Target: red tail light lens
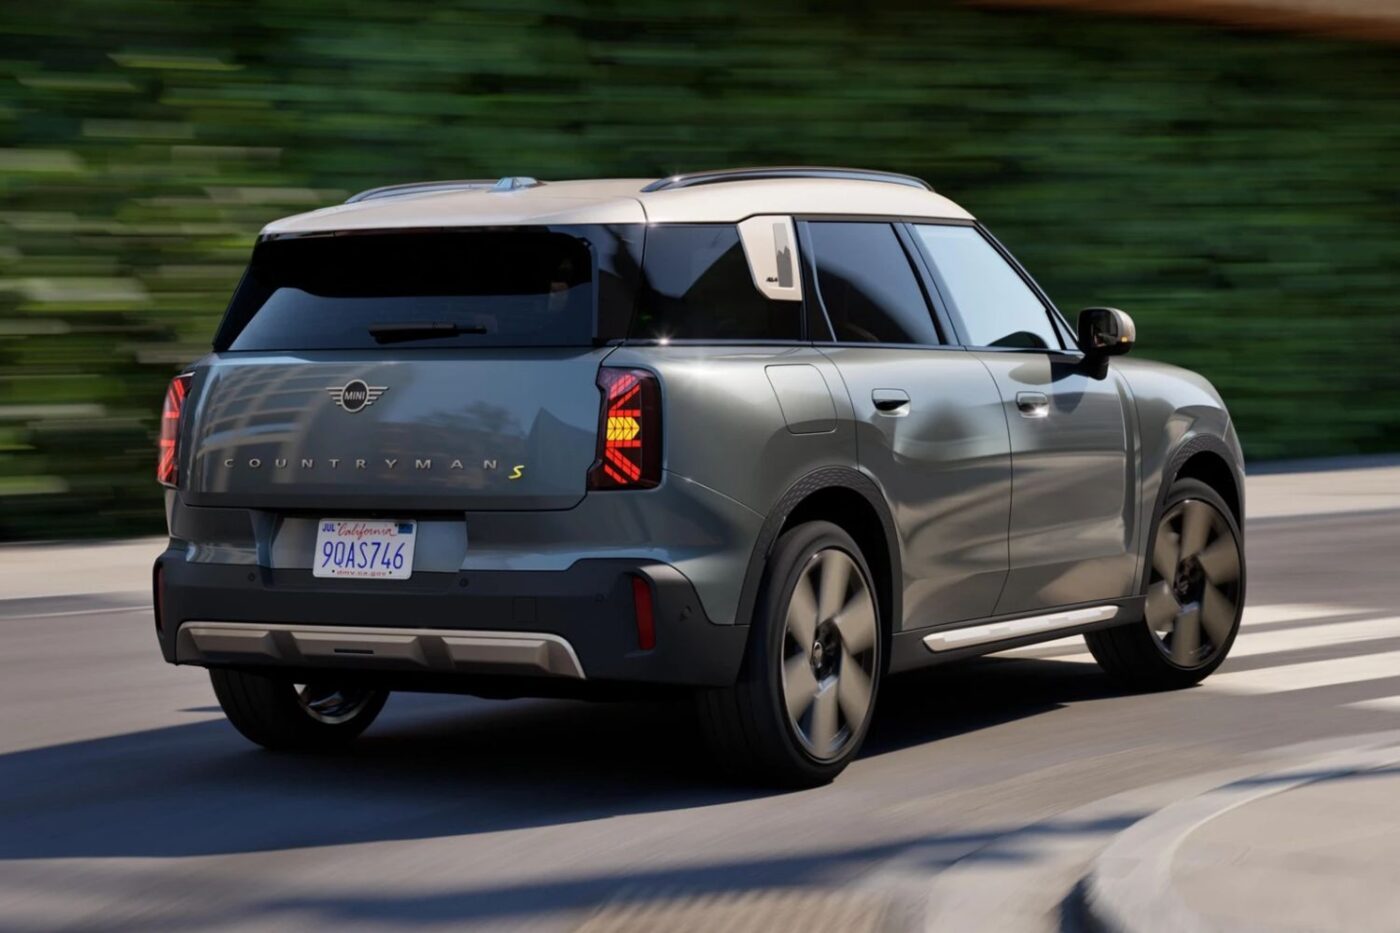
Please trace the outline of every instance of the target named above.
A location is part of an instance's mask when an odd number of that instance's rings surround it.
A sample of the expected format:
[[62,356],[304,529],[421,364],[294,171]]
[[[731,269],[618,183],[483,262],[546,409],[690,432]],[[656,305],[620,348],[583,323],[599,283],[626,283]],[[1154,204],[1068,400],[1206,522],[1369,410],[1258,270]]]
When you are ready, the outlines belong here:
[[153,585],[154,594],[153,603],[155,627],[158,635],[163,635],[164,586],[163,573],[163,566],[157,562],[155,567]]
[[163,485],[176,486],[178,480],[180,420],[185,400],[188,394],[193,374],[183,374],[173,379],[167,391],[163,407],[158,445],[157,479]]
[[599,371],[598,384],[604,396],[599,431],[597,458],[588,473],[588,489],[599,490],[652,488],[660,484],[661,477],[661,422],[659,385],[655,374],[644,370],[603,367]]
[[631,577],[634,600],[634,610],[639,649],[646,651],[654,649],[656,644],[653,600],[651,586],[644,578],[635,575]]

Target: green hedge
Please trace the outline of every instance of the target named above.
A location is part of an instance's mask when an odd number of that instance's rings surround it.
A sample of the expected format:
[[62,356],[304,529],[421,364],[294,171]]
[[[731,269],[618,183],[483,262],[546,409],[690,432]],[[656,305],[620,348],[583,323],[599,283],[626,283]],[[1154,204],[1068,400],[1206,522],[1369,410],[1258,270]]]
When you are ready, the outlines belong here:
[[453,0],[125,0],[7,0],[0,8],[0,538],[130,534],[160,529],[159,495],[153,481],[155,413],[168,375],[202,351],[260,224],[379,183],[428,178],[529,174],[548,179],[764,163],[856,164],[921,174],[988,222],[1066,309],[1107,302],[1138,318],[1142,353],[1203,370],[1224,393],[1253,459],[1400,449],[1400,317],[1400,59],[1387,47],[1071,14],[994,12],[927,3],[846,13],[842,5],[643,0],[630,3],[460,2]]

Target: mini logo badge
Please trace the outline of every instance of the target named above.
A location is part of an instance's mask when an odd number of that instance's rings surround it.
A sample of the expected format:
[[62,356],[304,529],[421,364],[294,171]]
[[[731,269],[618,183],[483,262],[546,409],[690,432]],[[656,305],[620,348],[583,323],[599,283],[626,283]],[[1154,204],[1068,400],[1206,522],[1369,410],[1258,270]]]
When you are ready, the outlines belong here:
[[387,390],[388,386],[370,386],[360,379],[352,379],[343,386],[326,388],[334,403],[347,411],[353,413],[358,412],[372,404]]

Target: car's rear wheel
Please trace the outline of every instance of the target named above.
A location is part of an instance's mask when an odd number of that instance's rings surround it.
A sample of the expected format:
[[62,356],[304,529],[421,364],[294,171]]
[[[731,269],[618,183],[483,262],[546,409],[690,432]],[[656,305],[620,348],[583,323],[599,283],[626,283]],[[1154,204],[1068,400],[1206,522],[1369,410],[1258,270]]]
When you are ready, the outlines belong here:
[[1087,645],[1102,668],[1122,684],[1136,689],[1170,689],[1198,683],[1224,661],[1237,633],[1244,605],[1245,571],[1240,530],[1228,506],[1214,489],[1195,479],[1183,479],[1172,486],[1150,540],[1143,623],[1086,634]]
[[725,766],[761,782],[783,786],[812,786],[829,782],[854,759],[866,735],[874,708],[883,659],[878,607],[869,569],[856,543],[838,525],[812,521],[788,531],[777,541],[765,575],[752,625],[747,655],[736,685],[700,694],[699,707],[706,733]]
[[216,697],[231,724],[248,739],[269,749],[286,750],[328,751],[344,746],[363,732],[376,718],[387,700],[387,691],[336,683],[332,680],[300,684],[286,678],[232,669],[212,668],[209,672]]

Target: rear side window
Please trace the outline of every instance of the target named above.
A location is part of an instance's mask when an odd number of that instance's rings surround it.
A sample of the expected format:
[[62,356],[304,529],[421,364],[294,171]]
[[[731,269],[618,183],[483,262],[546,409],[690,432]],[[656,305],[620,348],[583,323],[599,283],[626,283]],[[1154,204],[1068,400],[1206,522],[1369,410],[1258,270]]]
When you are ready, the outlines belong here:
[[936,270],[940,286],[958,318],[969,346],[991,348],[1036,349],[1061,349],[1062,345],[1043,303],[999,252],[974,227],[943,225],[917,225],[915,229],[917,237]]
[[839,343],[939,344],[928,304],[906,254],[892,226],[882,223],[813,222],[808,225],[820,299]]
[[670,225],[649,226],[646,236],[642,273],[631,337],[645,339],[784,341],[801,339],[802,302],[770,300],[756,287],[735,225]]
[[234,297],[216,343],[216,349],[263,351],[395,347],[587,346],[592,342],[595,328],[594,260],[587,242],[567,234],[536,230],[514,231],[376,234],[321,236],[265,241],[255,247],[252,262]]

